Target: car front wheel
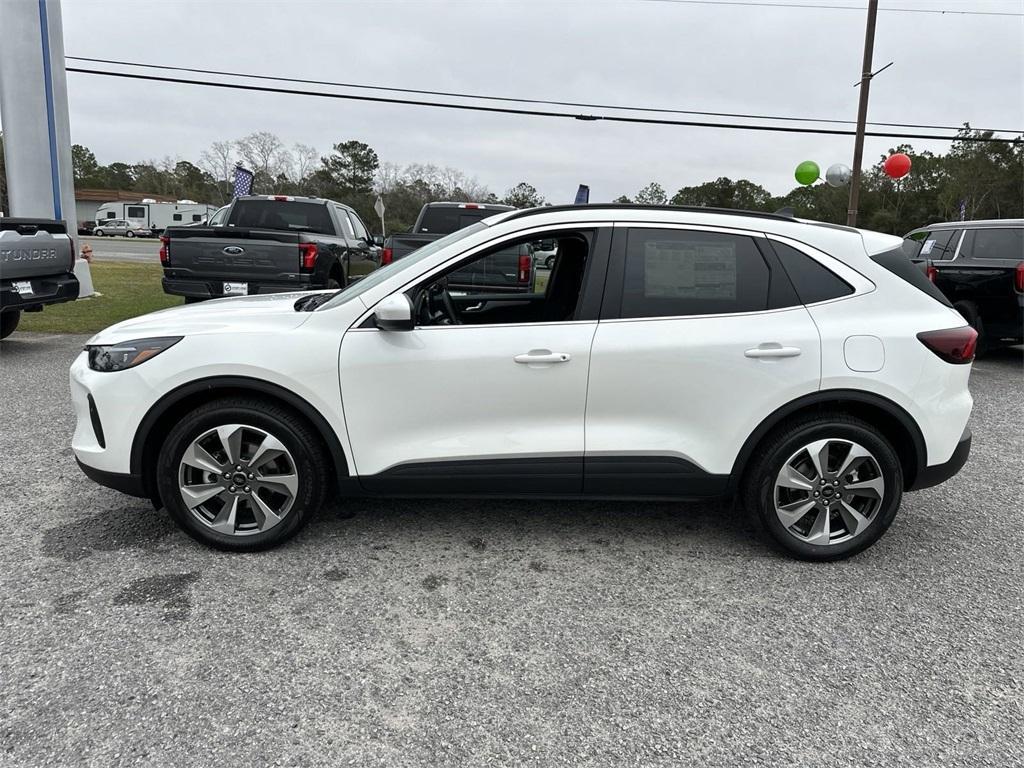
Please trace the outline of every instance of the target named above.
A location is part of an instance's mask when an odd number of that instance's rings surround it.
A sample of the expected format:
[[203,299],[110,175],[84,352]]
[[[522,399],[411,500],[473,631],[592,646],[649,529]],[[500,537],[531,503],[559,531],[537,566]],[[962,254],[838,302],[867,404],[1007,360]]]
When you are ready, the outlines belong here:
[[134,238],[136,236],[134,232],[130,230],[126,232],[126,237],[130,238]]
[[793,422],[776,431],[756,452],[746,476],[743,492],[744,505],[754,516],[773,541],[788,553],[801,559],[822,561],[842,559],[864,550],[877,541],[893,522],[901,501],[903,477],[900,461],[888,440],[868,423],[845,414],[836,413],[816,416]]
[[174,520],[193,538],[220,549],[243,551],[265,549],[280,544],[295,535],[321,505],[328,478],[327,462],[318,436],[306,422],[291,411],[270,402],[244,399],[216,401],[202,406],[185,416],[171,429],[158,455],[157,484],[161,499]]
[[92,235],[98,237],[103,237],[104,233],[102,229],[97,229],[93,231]]

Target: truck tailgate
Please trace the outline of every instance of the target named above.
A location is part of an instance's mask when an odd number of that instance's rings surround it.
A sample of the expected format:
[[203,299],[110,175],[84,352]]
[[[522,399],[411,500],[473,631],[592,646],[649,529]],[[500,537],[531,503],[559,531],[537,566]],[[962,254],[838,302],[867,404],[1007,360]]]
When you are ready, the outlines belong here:
[[54,275],[71,271],[74,267],[73,242],[65,232],[63,223],[23,220],[9,218],[0,220],[0,279],[7,280]]
[[167,261],[164,265],[167,272],[177,278],[207,278],[227,280],[249,279],[255,281],[287,281],[289,276],[300,272],[300,233],[235,227],[170,227],[163,233],[167,239]]
[[391,235],[392,260],[397,260],[414,252],[423,246],[440,238],[443,235],[437,234],[413,234]]

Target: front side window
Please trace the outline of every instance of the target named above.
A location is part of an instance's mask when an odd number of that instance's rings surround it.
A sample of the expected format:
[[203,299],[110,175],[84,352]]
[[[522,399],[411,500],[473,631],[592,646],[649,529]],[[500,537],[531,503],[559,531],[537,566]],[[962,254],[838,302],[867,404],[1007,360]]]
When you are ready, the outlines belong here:
[[532,242],[535,236],[521,238],[505,242],[458,264],[408,292],[414,307],[417,326],[511,324],[565,322],[576,319],[583,291],[584,279],[596,236],[593,230],[563,230],[553,237],[557,253],[551,270],[541,272],[535,269]]
[[770,270],[752,239],[743,235],[663,229],[630,229],[627,239],[620,316],[624,318],[669,317],[761,311],[769,307]]
[[369,236],[359,216],[353,212],[349,212],[349,216],[354,232],[355,238],[363,240],[369,240]]
[[342,232],[346,237],[354,237],[354,232],[351,220],[345,210],[339,207],[335,207],[335,212],[342,228]]

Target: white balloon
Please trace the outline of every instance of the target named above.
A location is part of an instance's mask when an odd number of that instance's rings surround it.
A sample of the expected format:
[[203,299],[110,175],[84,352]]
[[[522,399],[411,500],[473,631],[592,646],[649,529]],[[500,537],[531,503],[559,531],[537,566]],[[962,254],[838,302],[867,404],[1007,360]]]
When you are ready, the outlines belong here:
[[850,168],[844,164],[838,163],[832,165],[827,169],[825,177],[828,184],[833,187],[840,187],[848,184],[852,176],[852,172]]

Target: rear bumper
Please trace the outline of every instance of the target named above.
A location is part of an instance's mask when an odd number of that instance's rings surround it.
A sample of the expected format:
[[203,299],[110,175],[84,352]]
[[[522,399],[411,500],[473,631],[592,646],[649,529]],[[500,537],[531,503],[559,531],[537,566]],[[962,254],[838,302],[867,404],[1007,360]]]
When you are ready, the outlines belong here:
[[[223,287],[224,280],[188,280],[164,277],[162,281],[163,291],[168,294],[184,296],[191,298],[224,298]],[[317,286],[308,278],[289,282],[262,282],[239,280],[231,280],[231,282],[248,282],[248,295],[280,293],[309,290],[325,286]]]
[[95,482],[106,487],[113,489],[125,494],[142,498],[148,498],[143,481],[141,475],[116,473],[98,469],[85,464],[80,460],[76,458],[78,465],[85,475]]
[[920,470],[912,486],[906,490],[914,491],[936,486],[955,476],[966,463],[970,452],[972,437],[970,429],[966,428],[950,459],[942,464],[927,466]]
[[[25,278],[21,280],[7,279],[0,281],[0,310],[27,310],[40,309],[45,305],[77,300],[79,293],[79,282],[72,273],[62,273],[57,275]],[[14,289],[14,282],[29,282],[32,287],[32,294],[23,295]]]

